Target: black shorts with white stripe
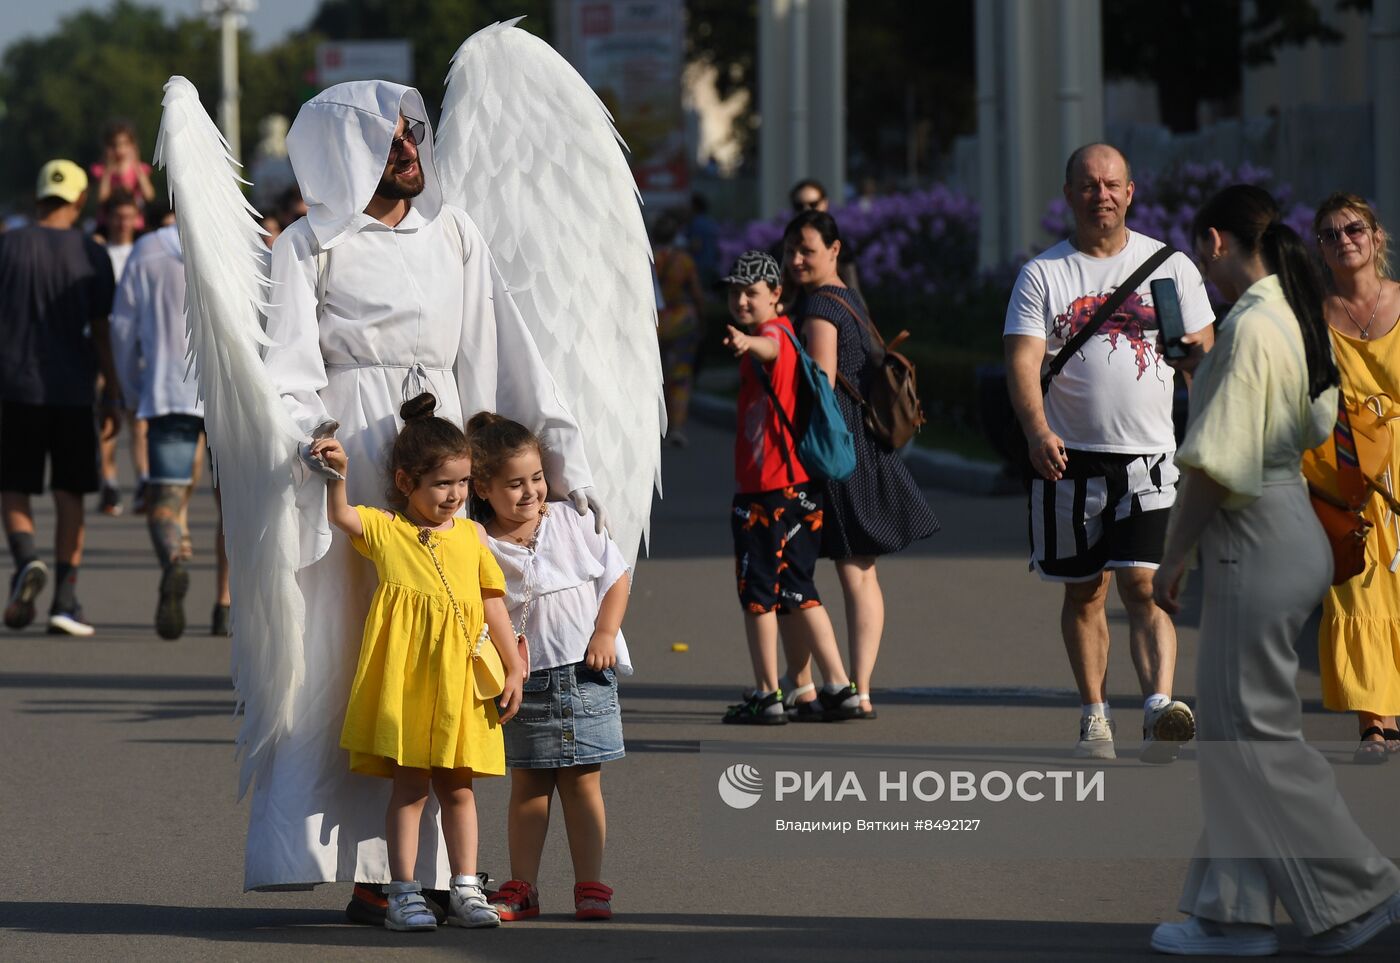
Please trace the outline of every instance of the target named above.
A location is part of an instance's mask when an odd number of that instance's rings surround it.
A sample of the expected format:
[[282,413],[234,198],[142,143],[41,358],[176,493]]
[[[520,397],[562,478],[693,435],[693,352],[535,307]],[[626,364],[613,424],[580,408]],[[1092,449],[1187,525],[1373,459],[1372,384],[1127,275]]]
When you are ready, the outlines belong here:
[[1048,581],[1075,582],[1095,579],[1106,569],[1130,567],[1157,568],[1162,557],[1170,508],[1174,501],[1179,474],[1171,453],[1129,454],[1068,450],[1065,476],[1056,483],[1035,477],[1029,494],[1029,522],[1031,546],[1031,568]]

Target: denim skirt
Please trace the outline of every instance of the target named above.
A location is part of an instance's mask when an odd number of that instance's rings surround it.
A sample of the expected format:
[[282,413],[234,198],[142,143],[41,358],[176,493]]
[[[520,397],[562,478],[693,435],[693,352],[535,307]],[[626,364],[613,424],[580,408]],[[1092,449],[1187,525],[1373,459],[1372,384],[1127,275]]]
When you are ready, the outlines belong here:
[[624,757],[624,748],[617,680],[613,668],[597,672],[580,663],[532,671],[525,681],[521,706],[516,716],[502,726],[507,765],[511,768],[547,769],[608,762]]

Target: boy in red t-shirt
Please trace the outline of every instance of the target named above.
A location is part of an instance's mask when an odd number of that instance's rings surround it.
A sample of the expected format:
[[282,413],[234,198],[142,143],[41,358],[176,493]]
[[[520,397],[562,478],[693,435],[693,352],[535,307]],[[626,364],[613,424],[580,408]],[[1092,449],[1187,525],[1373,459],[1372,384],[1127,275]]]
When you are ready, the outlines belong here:
[[[727,287],[730,313],[740,328],[730,324],[725,342],[740,360],[741,378],[737,409],[738,430],[735,445],[736,494],[731,515],[739,598],[745,612],[746,632],[757,688],[744,702],[729,708],[722,721],[737,724],[782,724],[788,721],[831,721],[860,717],[859,699],[842,666],[833,628],[813,582],[822,522],[822,492],[798,460],[792,428],[797,418],[798,351],[791,322],[775,312],[781,295],[779,267],[768,253],[751,251],[742,254],[722,283]],[[780,625],[789,664],[815,659],[825,681],[822,689],[802,702],[813,686],[787,694],[787,705],[777,675],[777,644]]]

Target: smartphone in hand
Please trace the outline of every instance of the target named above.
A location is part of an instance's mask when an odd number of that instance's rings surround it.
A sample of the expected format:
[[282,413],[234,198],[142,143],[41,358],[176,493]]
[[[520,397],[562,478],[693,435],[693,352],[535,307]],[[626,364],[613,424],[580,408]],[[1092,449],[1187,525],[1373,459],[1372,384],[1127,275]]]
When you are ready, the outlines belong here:
[[1160,278],[1151,281],[1150,286],[1154,307],[1157,317],[1165,358],[1173,360],[1181,360],[1187,358],[1190,352],[1189,346],[1183,343],[1186,332],[1177,289],[1174,280],[1170,278]]

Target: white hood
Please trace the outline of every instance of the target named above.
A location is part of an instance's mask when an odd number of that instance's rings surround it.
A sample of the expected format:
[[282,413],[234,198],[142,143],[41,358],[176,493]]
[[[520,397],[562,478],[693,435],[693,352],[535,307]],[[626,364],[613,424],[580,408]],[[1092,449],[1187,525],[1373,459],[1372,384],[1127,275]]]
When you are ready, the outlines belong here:
[[[399,114],[429,123],[422,95],[414,88],[380,80],[341,83],[324,90],[302,106],[286,138],[287,149],[308,210],[308,221],[322,250],[337,244],[370,202],[383,173]],[[430,124],[418,149],[425,190],[412,200],[412,206],[426,221],[436,218],[443,202],[432,150],[432,130]]]

